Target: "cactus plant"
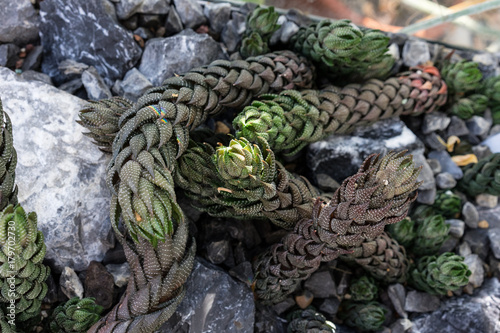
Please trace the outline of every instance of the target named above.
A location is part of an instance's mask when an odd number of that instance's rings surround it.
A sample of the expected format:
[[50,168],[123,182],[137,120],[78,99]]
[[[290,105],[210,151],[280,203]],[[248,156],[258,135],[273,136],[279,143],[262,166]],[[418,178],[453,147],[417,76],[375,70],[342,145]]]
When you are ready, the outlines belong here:
[[85,332],[96,322],[100,319],[103,308],[95,303],[95,298],[87,298],[79,299],[78,297],[74,297],[55,309],[52,315],[50,323],[50,331],[53,333],[81,333]]

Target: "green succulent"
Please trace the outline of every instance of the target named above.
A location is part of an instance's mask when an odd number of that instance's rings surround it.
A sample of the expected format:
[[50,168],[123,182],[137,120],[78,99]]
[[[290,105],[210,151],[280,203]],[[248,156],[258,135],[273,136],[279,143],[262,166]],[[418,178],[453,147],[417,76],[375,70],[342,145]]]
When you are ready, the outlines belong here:
[[432,206],[436,214],[442,215],[447,218],[456,218],[460,214],[462,207],[462,201],[459,196],[455,194],[449,190],[444,191],[439,191],[437,192],[434,204]]
[[289,322],[287,330],[288,333],[335,333],[336,327],[332,322],[326,320],[325,316],[318,312],[311,305],[305,309],[300,309],[292,311],[288,314],[287,319]]
[[4,314],[3,310],[0,306],[0,331],[3,333],[18,333],[18,329],[17,331],[16,328],[14,320]]
[[367,276],[363,276],[358,278],[351,282],[351,285],[349,287],[350,294],[353,301],[370,301],[375,300],[378,296],[378,289],[373,278]]
[[408,217],[399,222],[395,224],[388,225],[388,231],[391,237],[395,239],[398,243],[405,247],[410,246],[416,236],[415,223],[412,219]]
[[471,196],[476,196],[480,194],[488,194],[496,196],[500,196],[500,153],[495,153],[479,160],[478,163],[473,163],[469,164],[463,168],[464,175],[458,184],[459,189]]
[[240,50],[241,55],[245,58],[247,57],[260,55],[269,52],[269,45],[268,47],[269,40],[273,33],[279,29],[280,25],[277,24],[279,13],[275,12],[273,7],[266,7],[268,8],[258,7],[247,16],[246,29],[245,35],[243,36],[242,43]]
[[63,304],[56,307],[52,315],[50,323],[50,329],[52,333],[80,333],[87,332],[88,329],[100,319],[103,308],[95,303],[95,298],[84,298],[82,299],[75,297]]
[[419,223],[417,227],[415,239],[411,248],[413,253],[419,256],[426,255],[436,254],[442,245],[448,237],[450,225],[446,223],[444,217],[440,215],[437,215],[425,218],[423,222]]
[[487,97],[489,101],[489,105],[490,107],[494,107],[500,105],[500,76],[495,76],[487,79],[483,82],[482,86],[479,90],[479,92]]
[[488,98],[484,95],[478,94],[474,94],[463,98],[458,99],[451,107],[451,113],[454,114],[460,118],[466,120],[470,118],[475,115],[482,115],[488,106]]
[[411,282],[414,287],[420,290],[431,294],[440,295],[446,295],[448,291],[458,290],[468,284],[471,272],[463,261],[463,257],[453,254],[455,253],[446,252],[437,257],[435,256],[427,256],[420,258],[416,266],[411,273]]
[[478,66],[477,62],[463,60],[456,63],[448,63],[443,66],[442,71],[442,76],[448,87],[450,95],[463,96],[470,92],[474,91],[481,87],[482,74]]
[[500,103],[499,105],[491,107],[492,116],[493,124],[498,125],[496,124],[500,124]]
[[0,211],[10,204],[17,204],[18,202],[17,196],[18,192],[18,188],[15,184],[15,170],[17,162],[17,156],[16,151],[13,146],[12,123],[7,113],[3,111],[2,102],[0,98]]
[[342,310],[338,315],[343,320],[346,325],[357,328],[362,331],[376,331],[381,329],[386,317],[387,311],[379,302],[371,301],[373,302],[363,303],[350,302],[346,303]]

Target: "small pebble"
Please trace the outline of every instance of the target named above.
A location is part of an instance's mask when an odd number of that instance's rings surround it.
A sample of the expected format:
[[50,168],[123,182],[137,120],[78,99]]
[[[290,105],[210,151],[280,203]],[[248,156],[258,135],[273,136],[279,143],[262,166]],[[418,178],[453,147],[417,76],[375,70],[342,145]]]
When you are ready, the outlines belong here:
[[480,194],[476,196],[476,202],[479,206],[483,207],[492,208],[496,207],[498,203],[498,198],[499,197],[488,194]]
[[489,227],[489,223],[485,220],[483,220],[478,223],[478,227],[481,228],[485,229]]
[[436,159],[427,159],[427,162],[431,169],[434,175],[441,173],[442,169],[440,164],[438,160]]
[[230,133],[230,129],[225,123],[221,121],[217,121],[215,124],[215,133],[229,134]]
[[314,298],[313,294],[310,292],[306,290],[300,295],[295,296],[295,300],[298,306],[302,309],[304,309],[308,307],[312,302]]
[[456,179],[451,174],[447,172],[442,172],[444,173],[439,173],[436,177],[436,183],[439,188],[444,189],[451,189],[455,187],[457,183]]
[[462,211],[462,216],[465,223],[469,228],[473,228],[473,229],[478,227],[479,217],[478,211],[477,210],[475,206],[471,203],[467,201],[463,206]]

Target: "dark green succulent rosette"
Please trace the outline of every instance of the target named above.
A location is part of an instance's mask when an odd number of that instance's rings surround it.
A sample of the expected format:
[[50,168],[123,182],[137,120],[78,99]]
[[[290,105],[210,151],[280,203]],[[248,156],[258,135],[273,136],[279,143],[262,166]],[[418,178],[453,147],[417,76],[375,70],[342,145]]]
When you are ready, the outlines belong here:
[[488,106],[488,99],[485,95],[477,94],[472,95],[458,99],[451,107],[451,113],[457,116],[462,119],[466,120],[470,118],[475,115],[482,115]]
[[408,247],[412,243],[416,236],[415,226],[415,222],[410,218],[408,217],[397,223],[389,225],[387,229],[391,237],[395,239],[401,246]]
[[279,17],[279,13],[275,12],[273,7],[262,8],[262,7],[258,7],[248,15],[246,25],[246,31],[242,41],[242,45],[240,49],[240,53],[244,58],[263,54],[269,52],[269,40],[273,33],[281,27],[277,23]]
[[78,297],[74,297],[63,304],[56,307],[52,315],[50,323],[50,331],[53,333],[80,333],[87,332],[90,328],[93,325],[100,319],[103,308],[95,303],[95,298],[87,298],[79,299]]
[[15,170],[17,163],[17,155],[13,145],[12,123],[7,113],[3,111],[2,101],[0,99],[0,211],[10,204],[17,204],[18,202],[17,196],[18,192],[18,188],[15,184]]
[[420,258],[416,266],[411,272],[411,276],[410,283],[416,288],[431,294],[440,295],[446,295],[448,291],[454,291],[459,289],[468,284],[471,272],[463,261],[463,257],[453,254],[455,253],[446,252],[437,257],[435,256],[427,256]]
[[325,316],[318,312],[311,305],[305,309],[299,309],[293,311],[288,314],[287,319],[289,322],[287,330],[288,333],[335,333],[336,327],[332,322],[326,320]]
[[378,302],[373,301],[368,303],[346,302],[344,305],[341,312],[337,315],[343,320],[346,325],[357,328],[362,331],[376,331],[381,329],[386,318],[387,310]]
[[500,196],[500,153],[494,153],[478,161],[478,163],[473,163],[469,164],[463,168],[464,176],[458,183],[459,189],[470,196],[474,197],[480,194],[488,194],[496,196]]
[[442,215],[447,218],[456,218],[460,214],[462,207],[462,201],[459,196],[455,194],[449,190],[439,191],[437,192],[434,204],[432,206],[436,214]]
[[444,217],[440,215],[436,215],[434,216],[428,217],[422,222],[418,224],[414,241],[411,249],[413,253],[419,256],[435,254],[446,240],[449,236],[450,225],[446,223]]
[[441,70],[442,76],[448,87],[450,96],[455,96],[455,100],[480,88],[483,76],[482,73],[478,67],[478,63],[471,61],[462,60],[456,63],[446,63]]
[[356,279],[352,281],[349,287],[350,296],[353,301],[370,301],[375,300],[378,296],[378,288],[375,283],[375,280],[371,277],[365,276]]

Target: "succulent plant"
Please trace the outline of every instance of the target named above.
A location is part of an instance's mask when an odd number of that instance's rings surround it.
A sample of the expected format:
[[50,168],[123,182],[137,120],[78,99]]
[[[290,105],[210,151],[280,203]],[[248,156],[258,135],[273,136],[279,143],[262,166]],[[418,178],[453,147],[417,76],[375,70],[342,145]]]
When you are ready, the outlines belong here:
[[391,237],[398,242],[401,246],[408,247],[412,243],[416,236],[415,226],[415,222],[409,217],[408,217],[397,223],[389,225],[387,229]]
[[242,45],[240,49],[240,53],[244,58],[263,54],[269,52],[268,42],[271,36],[280,26],[277,23],[279,17],[279,13],[275,12],[273,6],[265,8],[258,7],[247,16],[246,29],[242,41]]
[[488,105],[488,98],[484,95],[478,94],[474,94],[463,98],[458,99],[451,107],[451,113],[457,116],[462,119],[468,119],[475,115],[481,115],[486,109]]
[[2,101],[0,99],[0,177],[0,211],[10,204],[16,205],[18,202],[17,196],[18,192],[18,188],[15,184],[15,170],[17,162],[17,155],[13,145],[12,124],[8,114],[3,111]]
[[310,306],[305,309],[300,309],[292,311],[288,314],[287,319],[289,322],[287,330],[288,333],[335,333],[336,327],[332,322],[326,320],[325,316],[315,310],[313,307]]
[[362,276],[352,281],[349,287],[349,291],[352,301],[370,301],[375,300],[378,296],[378,289],[373,278],[366,276]]
[[415,239],[411,248],[412,252],[419,256],[436,254],[442,245],[449,236],[450,225],[446,223],[442,215],[436,215],[425,218],[423,222],[419,223],[417,227]]
[[50,331],[53,333],[82,333],[87,331],[90,327],[100,319],[103,308],[95,303],[95,298],[84,298],[82,299],[75,297],[56,307],[52,315],[50,323]]
[[384,232],[372,240],[367,240],[352,249],[351,253],[340,256],[343,261],[354,262],[359,265],[371,275],[377,279],[388,283],[401,282],[406,281],[409,267],[409,262],[407,258],[405,248],[399,245],[397,241],[389,236]]
[[292,48],[318,63],[323,73],[339,79],[362,80],[373,78],[383,78],[388,74],[394,64],[394,60],[388,53],[389,38],[379,31],[368,29],[362,29],[347,20],[339,20],[334,22],[325,20],[302,28],[291,38]]
[[7,314],[12,312],[8,306],[15,305],[15,319],[17,326],[40,315],[41,303],[48,290],[45,281],[50,274],[50,268],[42,264],[45,255],[46,249],[42,232],[37,229],[37,217],[35,213],[26,214],[23,208],[18,205],[8,205],[0,214],[0,289],[0,302]]
[[427,256],[420,258],[416,266],[411,272],[411,282],[414,287],[420,290],[431,294],[442,295],[446,295],[448,291],[458,290],[468,284],[471,272],[463,261],[463,257],[453,254],[455,253],[446,252],[437,257],[435,256]]
[[275,152],[288,150],[288,154],[293,155],[308,144],[320,140],[330,134],[341,134],[349,132],[358,126],[365,126],[382,119],[402,115],[417,115],[432,111],[446,102],[447,94],[446,86],[440,78],[438,70],[434,67],[415,67],[409,71],[383,81],[372,79],[363,84],[350,84],[342,88],[329,85],[321,90],[304,90],[300,92],[292,90],[283,91],[279,95],[271,94],[263,95],[240,113],[233,122],[237,137],[243,137],[254,142],[258,136],[265,138]]
[[457,96],[457,99],[467,94],[476,90],[481,87],[482,74],[478,67],[478,63],[471,61],[462,60],[456,63],[447,63],[441,68],[442,76],[447,85],[448,85],[450,96]]
[[460,214],[462,207],[462,201],[459,196],[455,194],[451,190],[439,191],[437,192],[434,204],[431,206],[436,214],[442,215],[447,218],[456,218]]
[[298,285],[319,267],[321,262],[333,260],[342,254],[352,253],[352,247],[360,246],[366,240],[375,238],[383,232],[385,225],[400,222],[407,213],[410,203],[417,197],[413,192],[420,185],[416,181],[420,169],[415,168],[411,156],[404,156],[404,152],[397,153],[392,152],[381,158],[373,154],[365,160],[356,174],[345,179],[329,203],[325,204],[318,200],[314,205],[312,216],[299,221],[293,230],[278,243],[259,255],[254,264],[254,291],[258,299],[265,303],[278,303],[295,290]]
[[500,153],[495,153],[479,160],[478,163],[473,164],[469,164],[463,168],[464,175],[458,184],[459,189],[471,196],[475,196],[481,194],[488,194],[496,196],[500,196]]
[[[3,310],[0,306],[0,331],[3,333],[16,333],[19,331],[16,328],[14,320],[4,314]],[[13,315],[14,319],[15,315]]]
[[339,317],[343,320],[346,325],[357,328],[362,331],[375,331],[380,330],[384,322],[387,311],[380,303],[374,301],[365,303],[348,302],[343,308],[343,311],[339,313]]
[[479,92],[487,97],[489,101],[489,106],[491,107],[495,106],[500,105],[500,76],[495,76],[489,78],[485,80],[479,90]]

